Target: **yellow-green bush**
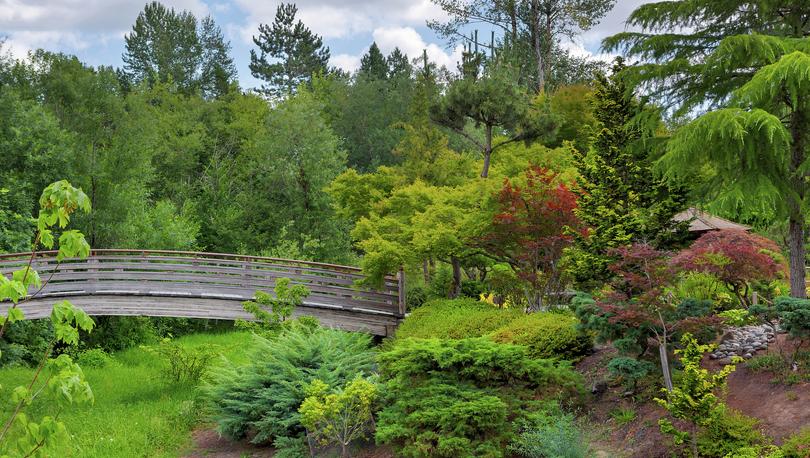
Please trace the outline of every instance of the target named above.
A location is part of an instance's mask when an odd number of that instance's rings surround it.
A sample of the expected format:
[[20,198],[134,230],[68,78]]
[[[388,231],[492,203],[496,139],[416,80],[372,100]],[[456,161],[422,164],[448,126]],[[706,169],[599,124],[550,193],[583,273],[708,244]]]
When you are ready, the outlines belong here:
[[573,315],[558,313],[537,312],[521,316],[492,333],[490,337],[498,343],[511,343],[528,347],[529,354],[535,358],[557,358],[573,360],[577,359],[589,351],[592,346],[592,338],[586,334],[577,331],[576,326],[578,321]]
[[500,309],[486,303],[472,299],[432,300],[410,314],[399,328],[396,335],[398,339],[409,338],[443,338],[458,339],[487,336],[498,343],[508,343],[526,346],[531,357],[546,358],[576,359],[586,353],[592,347],[592,339],[588,335],[578,332],[576,328],[577,320],[573,315],[562,313],[538,312],[526,315],[523,311],[516,309]]
[[448,300],[444,299],[430,301],[412,312],[399,327],[396,334],[397,338],[445,338],[458,339],[484,336],[525,315],[520,310],[500,309],[486,303],[470,298]]

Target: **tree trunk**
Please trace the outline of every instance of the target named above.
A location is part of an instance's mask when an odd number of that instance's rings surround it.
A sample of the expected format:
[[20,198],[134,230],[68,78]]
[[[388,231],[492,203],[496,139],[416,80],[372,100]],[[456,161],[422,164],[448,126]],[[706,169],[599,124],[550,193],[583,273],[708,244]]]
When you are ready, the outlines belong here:
[[659,353],[660,361],[666,389],[669,391],[673,391],[673,384],[670,371],[670,367],[668,362],[667,345],[666,336],[659,341]]
[[451,257],[451,262],[453,274],[453,280],[451,289],[450,294],[450,298],[457,298],[461,293],[461,268],[459,259],[456,256]]
[[531,0],[531,32],[533,49],[535,54],[536,62],[536,76],[537,80],[536,85],[536,90],[538,93],[542,93],[544,89],[545,83],[544,59],[543,55],[542,44],[540,29],[540,4],[539,0]]
[[422,267],[423,271],[423,275],[424,281],[426,285],[430,282],[430,274],[429,263],[427,259],[423,260],[423,265]]
[[792,140],[791,149],[791,160],[789,170],[791,187],[795,195],[788,195],[789,227],[789,234],[788,238],[789,250],[790,280],[791,296],[798,298],[807,298],[805,265],[806,261],[805,242],[805,221],[802,210],[805,194],[805,176],[800,170],[805,158],[807,120],[804,112],[798,110],[791,113],[790,124]]
[[482,178],[487,178],[489,169],[492,151],[492,125],[486,125],[486,139],[484,155],[484,162],[483,169],[481,175]]

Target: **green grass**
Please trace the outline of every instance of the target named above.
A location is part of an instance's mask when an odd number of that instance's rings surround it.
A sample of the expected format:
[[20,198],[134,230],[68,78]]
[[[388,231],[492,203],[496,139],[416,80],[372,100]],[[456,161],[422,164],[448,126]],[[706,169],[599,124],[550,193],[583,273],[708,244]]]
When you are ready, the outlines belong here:
[[[103,368],[85,368],[84,371],[95,395],[95,405],[63,412],[60,418],[64,423],[73,440],[57,456],[70,457],[172,457],[181,455],[190,445],[190,432],[199,418],[199,410],[193,403],[197,389],[191,385],[170,383],[161,374],[162,360],[138,347],[114,354],[114,363]],[[198,334],[179,338],[178,342],[185,346],[216,345],[224,357],[232,361],[246,362],[251,335],[244,332],[231,332],[222,334]],[[0,369],[0,417],[4,423],[10,412],[9,393],[15,386],[28,383],[33,373],[28,367]],[[43,402],[37,401],[29,414],[38,419],[43,407]]]

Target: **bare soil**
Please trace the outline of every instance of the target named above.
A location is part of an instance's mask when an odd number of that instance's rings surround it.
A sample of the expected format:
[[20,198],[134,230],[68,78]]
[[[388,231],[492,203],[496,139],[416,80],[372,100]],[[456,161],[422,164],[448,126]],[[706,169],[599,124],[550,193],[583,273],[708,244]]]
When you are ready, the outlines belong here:
[[[659,432],[658,421],[666,412],[650,399],[659,394],[654,387],[648,387],[642,396],[643,400],[635,400],[620,387],[609,386],[601,395],[595,393],[587,405],[585,413],[594,447],[605,456],[658,458],[670,456],[666,445],[671,444],[671,439]],[[776,383],[774,374],[766,372],[753,372],[741,363],[728,379],[727,406],[759,421],[759,428],[778,445],[787,437],[810,425],[810,382],[791,385]],[[607,362],[617,354],[612,347],[600,347],[578,364],[576,369],[585,375],[589,389],[595,384],[607,379]],[[610,413],[620,409],[633,409],[637,417],[626,425],[619,425]],[[778,335],[776,343],[771,345],[767,353],[791,352],[792,348],[783,335]],[[706,359],[704,366],[711,370],[719,370],[721,366],[719,362]],[[765,350],[757,354],[766,354]]]

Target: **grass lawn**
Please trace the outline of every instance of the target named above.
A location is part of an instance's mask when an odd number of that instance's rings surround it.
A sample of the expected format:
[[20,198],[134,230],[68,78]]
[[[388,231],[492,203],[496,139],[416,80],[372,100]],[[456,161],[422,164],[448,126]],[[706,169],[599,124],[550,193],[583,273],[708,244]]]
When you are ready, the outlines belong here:
[[[73,439],[57,456],[84,457],[172,457],[180,455],[190,444],[190,432],[199,416],[193,403],[196,389],[193,385],[171,383],[162,376],[161,369],[163,362],[156,356],[138,348],[133,348],[113,355],[116,362],[103,368],[83,368],[95,396],[94,406],[65,411],[60,417]],[[176,339],[185,346],[214,345],[220,347],[222,356],[233,361],[246,361],[251,335],[245,332],[230,332],[219,334],[195,334]],[[0,418],[4,423],[10,412],[9,393],[15,387],[29,382],[34,370],[29,368],[0,369]],[[40,418],[38,410],[45,404],[38,401],[29,412],[36,419]]]

